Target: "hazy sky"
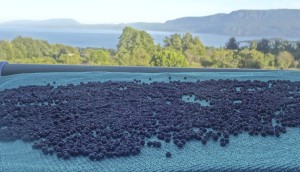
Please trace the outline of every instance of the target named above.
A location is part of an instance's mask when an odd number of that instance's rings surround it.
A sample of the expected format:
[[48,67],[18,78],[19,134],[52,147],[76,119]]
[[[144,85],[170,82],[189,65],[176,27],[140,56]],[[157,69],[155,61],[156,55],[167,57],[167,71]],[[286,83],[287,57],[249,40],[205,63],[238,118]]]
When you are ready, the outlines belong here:
[[240,9],[277,9],[281,8],[300,9],[300,0],[0,0],[0,22],[24,19],[39,20],[57,18],[70,18],[75,19],[82,23],[112,23],[145,22],[164,22],[167,20],[187,16],[201,16],[219,13],[226,13]]

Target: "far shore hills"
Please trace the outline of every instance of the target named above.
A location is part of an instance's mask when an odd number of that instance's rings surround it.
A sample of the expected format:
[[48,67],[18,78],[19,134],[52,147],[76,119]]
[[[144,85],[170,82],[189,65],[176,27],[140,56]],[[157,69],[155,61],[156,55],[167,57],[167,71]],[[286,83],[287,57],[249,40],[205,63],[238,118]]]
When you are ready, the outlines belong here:
[[271,10],[238,10],[227,14],[223,13],[199,17],[184,17],[172,20],[169,20],[163,23],[146,23],[142,22],[122,24],[82,24],[72,19],[52,19],[40,21],[22,20],[0,23],[0,29],[43,29],[60,30],[64,29],[87,30],[121,30],[127,26],[130,26],[138,29],[145,30],[157,31],[180,32],[202,33],[235,36],[249,36],[285,38],[288,37],[300,37],[300,9],[273,9]]

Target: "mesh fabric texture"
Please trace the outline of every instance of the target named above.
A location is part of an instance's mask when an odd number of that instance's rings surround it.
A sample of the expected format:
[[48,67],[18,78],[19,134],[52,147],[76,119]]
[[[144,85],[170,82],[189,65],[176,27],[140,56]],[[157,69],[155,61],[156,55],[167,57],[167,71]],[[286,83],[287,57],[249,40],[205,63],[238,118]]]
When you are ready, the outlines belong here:
[[[172,142],[167,144],[162,142],[162,149],[143,147],[140,154],[137,156],[112,158],[94,162],[85,157],[78,157],[67,160],[59,159],[55,156],[45,155],[39,150],[33,150],[31,147],[32,143],[25,143],[21,141],[10,142],[8,143],[0,142],[0,172],[58,172],[62,171],[66,172],[101,171],[170,171],[225,171],[300,171],[300,128],[292,129],[288,128],[287,133],[280,136],[280,138],[272,137],[250,136],[246,133],[242,134],[237,137],[232,137],[228,146],[224,148],[219,146],[218,142],[209,141],[209,144],[203,145],[198,141],[192,141],[187,143],[183,149],[178,149]],[[191,81],[217,79],[258,80],[266,81],[271,80],[283,80],[300,81],[300,72],[296,71],[278,71],[276,72],[212,72],[190,73],[158,73],[154,74],[134,73],[113,73],[99,72],[77,73],[54,73],[32,74],[23,74],[11,76],[0,77],[0,90],[15,88],[28,85],[44,85],[49,84],[53,85],[53,81],[56,82],[55,86],[71,83],[78,84],[81,82],[98,81],[104,82],[109,80],[116,81],[133,81],[133,79],[139,79],[145,82],[150,82],[148,78],[152,78],[151,82],[157,81],[164,82],[168,82],[168,77],[171,76],[173,80]],[[172,158],[165,158],[165,152],[169,150],[172,154]],[[182,79],[186,76],[187,80]]]

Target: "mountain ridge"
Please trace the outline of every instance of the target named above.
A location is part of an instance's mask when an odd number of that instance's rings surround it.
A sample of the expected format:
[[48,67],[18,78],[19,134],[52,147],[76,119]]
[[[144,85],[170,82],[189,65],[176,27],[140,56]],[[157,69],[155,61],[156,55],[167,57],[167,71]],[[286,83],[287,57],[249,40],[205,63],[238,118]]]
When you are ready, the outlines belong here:
[[270,36],[277,37],[300,37],[300,22],[296,22],[300,19],[300,9],[272,9],[270,10],[239,10],[228,13],[220,13],[207,16],[197,17],[194,16],[190,17],[185,17],[169,20],[163,23],[151,23],[143,22],[116,24],[82,24],[72,19],[52,19],[40,21],[25,20],[0,23],[0,28],[12,27],[25,28],[44,28],[59,29],[63,28],[80,29],[115,29],[120,30],[127,26],[134,27],[138,29],[157,31],[183,32],[202,33],[236,36],[261,36],[266,37]]

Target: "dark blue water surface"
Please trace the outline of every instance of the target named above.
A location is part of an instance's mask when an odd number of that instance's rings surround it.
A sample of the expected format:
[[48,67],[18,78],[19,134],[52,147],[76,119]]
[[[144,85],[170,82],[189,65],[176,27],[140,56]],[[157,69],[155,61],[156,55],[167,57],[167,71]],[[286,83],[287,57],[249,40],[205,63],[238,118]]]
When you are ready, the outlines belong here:
[[[115,49],[118,43],[120,36],[122,32],[121,30],[85,30],[79,29],[81,30],[73,30],[71,29],[55,31],[48,29],[35,29],[37,30],[31,29],[16,29],[0,28],[0,40],[11,40],[18,36],[31,37],[37,39],[41,39],[49,41],[51,43],[57,43],[69,45],[77,47],[89,47],[108,48]],[[198,33],[193,35],[199,36],[199,37],[206,46],[223,47],[230,37],[230,36],[219,35],[211,34],[204,34]],[[167,36],[173,34],[173,32],[148,31],[154,39],[155,43],[159,43],[164,46],[163,39]],[[255,40],[262,39],[262,37],[236,37],[238,41]],[[286,38],[290,40],[295,40],[292,38]]]

